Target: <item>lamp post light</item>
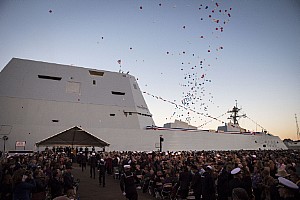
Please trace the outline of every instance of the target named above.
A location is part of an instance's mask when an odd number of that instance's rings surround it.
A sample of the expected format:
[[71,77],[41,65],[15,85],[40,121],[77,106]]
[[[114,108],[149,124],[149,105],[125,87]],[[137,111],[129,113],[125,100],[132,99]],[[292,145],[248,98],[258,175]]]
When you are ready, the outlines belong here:
[[4,142],[4,152],[5,154],[6,146],[6,142],[8,139],[8,137],[7,136],[3,136],[2,138]]
[[162,152],[162,143],[164,140],[163,135],[160,135],[160,152]]

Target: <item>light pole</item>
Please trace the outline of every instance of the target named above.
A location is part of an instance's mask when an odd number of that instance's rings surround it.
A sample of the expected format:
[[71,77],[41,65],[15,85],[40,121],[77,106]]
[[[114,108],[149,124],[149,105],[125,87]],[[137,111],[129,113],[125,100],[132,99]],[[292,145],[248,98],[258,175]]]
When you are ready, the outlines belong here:
[[5,152],[6,146],[6,142],[8,139],[8,137],[7,136],[3,136],[2,138],[4,142],[4,154]]
[[164,140],[163,135],[160,135],[160,152],[162,152],[162,143]]

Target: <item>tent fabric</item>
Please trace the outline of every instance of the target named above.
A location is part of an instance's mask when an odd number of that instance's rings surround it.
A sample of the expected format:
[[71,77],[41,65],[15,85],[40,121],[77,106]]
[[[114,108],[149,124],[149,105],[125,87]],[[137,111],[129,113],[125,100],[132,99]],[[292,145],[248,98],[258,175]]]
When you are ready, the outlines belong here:
[[37,148],[38,147],[43,146],[88,146],[103,147],[111,145],[88,132],[79,127],[76,126],[74,127],[66,130],[56,134],[36,143]]

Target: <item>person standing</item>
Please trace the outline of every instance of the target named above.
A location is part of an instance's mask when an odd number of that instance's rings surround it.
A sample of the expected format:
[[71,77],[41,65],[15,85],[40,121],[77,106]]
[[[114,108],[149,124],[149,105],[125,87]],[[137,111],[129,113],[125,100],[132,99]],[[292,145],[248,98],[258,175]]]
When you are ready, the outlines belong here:
[[279,183],[278,190],[280,197],[284,200],[294,200],[299,199],[295,196],[300,192],[298,191],[299,189],[298,185],[291,181],[285,178],[281,177],[279,177],[278,180]]
[[46,199],[46,188],[47,184],[45,179],[45,175],[44,175],[42,170],[38,169],[34,171],[34,179],[36,183],[36,187],[34,191],[32,193],[32,200],[37,200]]
[[233,174],[233,180],[232,178],[229,182],[228,188],[229,186],[229,196],[232,200],[232,192],[234,188],[244,188],[242,181],[242,172],[240,168],[238,167],[236,168],[234,168],[231,172],[232,176]]
[[86,158],[85,154],[81,153],[80,162],[82,170],[83,173],[84,169],[86,169],[87,160],[87,156]]
[[190,171],[189,171],[187,166],[183,166],[183,171],[179,173],[179,181],[180,193],[180,197],[183,199],[187,198],[189,191],[190,184],[192,180],[192,175]]
[[113,169],[112,161],[113,161],[110,154],[109,153],[105,160],[106,164],[107,173],[110,175],[112,175]]
[[99,172],[99,185],[100,187],[102,183],[104,188],[105,186],[105,168],[106,162],[102,159],[100,159],[100,162],[99,160],[97,168]]
[[212,175],[213,171],[212,167],[207,165],[206,170],[203,175],[204,176],[203,181],[202,190],[203,200],[215,200],[216,198],[216,192],[214,179]]
[[229,179],[230,175],[227,169],[228,169],[228,166],[224,165],[219,174],[217,180],[217,192],[218,196],[217,199],[220,200],[228,200],[229,192]]
[[138,194],[136,189],[136,185],[135,184],[137,180],[138,182],[138,178],[131,172],[130,167],[131,169],[130,165],[124,165],[124,170],[126,171],[122,174],[120,182],[120,187],[123,194],[127,199],[132,200],[138,200]]
[[34,190],[36,186],[35,180],[33,179],[32,172],[26,171],[24,169],[20,169],[16,171],[15,170],[13,177],[13,200],[20,200],[18,199],[26,200],[30,200],[31,198],[31,194],[32,190]]
[[270,168],[266,166],[262,172],[262,199],[266,200],[270,200],[274,198],[271,197],[275,195],[274,189],[276,185],[276,181],[270,174]]
[[254,171],[252,175],[252,184],[253,192],[255,199],[256,200],[261,200],[262,188],[262,180],[261,173],[258,167],[256,165],[254,168]]
[[66,171],[63,176],[64,186],[64,193],[67,194],[69,190],[73,190],[74,178],[71,172],[72,168],[72,166],[68,165],[66,167]]
[[95,152],[93,152],[90,158],[90,178],[94,177],[93,178],[95,179],[95,172],[97,165],[97,160]]
[[196,165],[193,165],[192,168],[193,175],[191,183],[191,190],[192,188],[195,196],[195,200],[199,200],[201,199],[202,191],[202,178],[200,173]]
[[50,179],[48,184],[51,192],[51,198],[53,199],[57,197],[62,196],[63,194],[64,187],[63,182],[61,171],[58,169],[56,169],[53,173],[53,177]]

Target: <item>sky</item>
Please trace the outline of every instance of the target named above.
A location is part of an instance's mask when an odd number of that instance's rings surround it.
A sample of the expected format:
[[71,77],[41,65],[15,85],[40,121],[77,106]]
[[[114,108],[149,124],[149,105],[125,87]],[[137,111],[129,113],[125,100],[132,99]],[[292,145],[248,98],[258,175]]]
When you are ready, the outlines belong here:
[[102,70],[127,72],[136,77],[140,88],[144,93],[145,100],[156,124],[160,126],[176,119],[185,121],[201,129],[215,129],[223,123],[229,121],[227,112],[237,103],[241,110],[241,114],[246,114],[247,118],[241,118],[239,122],[242,127],[252,131],[259,131],[263,128],[282,139],[297,139],[296,115],[300,124],[300,0],[233,0],[229,1],[173,0],[71,0],[32,0],[22,1],[0,0],[0,71],[13,57],[33,60],[84,67]]

